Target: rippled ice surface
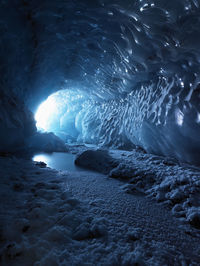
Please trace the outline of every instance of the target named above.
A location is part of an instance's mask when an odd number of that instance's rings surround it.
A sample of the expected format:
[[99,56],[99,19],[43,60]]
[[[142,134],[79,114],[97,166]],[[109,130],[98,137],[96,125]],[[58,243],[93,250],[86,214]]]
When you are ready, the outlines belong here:
[[75,155],[68,153],[59,152],[56,152],[52,153],[41,153],[34,155],[35,156],[31,159],[34,161],[38,161],[39,162],[41,161],[46,163],[48,167],[53,168],[57,170],[61,170],[76,171],[84,171],[84,169],[80,167],[78,167],[74,164],[75,156]]

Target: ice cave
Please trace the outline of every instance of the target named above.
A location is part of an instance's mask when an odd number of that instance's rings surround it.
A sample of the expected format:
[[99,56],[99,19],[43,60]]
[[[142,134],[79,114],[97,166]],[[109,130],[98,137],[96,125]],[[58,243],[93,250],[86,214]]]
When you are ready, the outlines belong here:
[[4,266],[109,265],[118,266],[153,265],[200,265],[200,0],[42,0],[0,0],[0,265]]

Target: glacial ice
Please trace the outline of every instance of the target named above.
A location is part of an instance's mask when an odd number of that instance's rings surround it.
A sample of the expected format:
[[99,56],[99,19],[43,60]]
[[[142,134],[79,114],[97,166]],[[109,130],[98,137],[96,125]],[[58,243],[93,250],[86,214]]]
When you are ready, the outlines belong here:
[[[147,152],[173,157],[190,163],[199,164],[199,156],[200,144],[199,139],[200,125],[199,92],[200,85],[199,76],[200,69],[199,64],[200,31],[199,22],[200,12],[198,0],[150,1],[110,1],[97,0],[92,3],[85,1],[69,1],[65,2],[44,0],[42,4],[38,1],[23,2],[15,0],[15,5],[9,1],[0,1],[0,23],[1,41],[0,52],[2,64],[0,70],[1,78],[1,91],[6,92],[8,98],[15,94],[26,106],[20,109],[23,114],[13,113],[6,107],[10,119],[30,124],[29,132],[33,129],[32,117],[27,117],[27,107],[34,113],[42,101],[55,92],[68,90],[71,98],[71,104],[62,116],[61,130],[58,135],[72,142],[84,142],[113,147],[130,147],[136,145],[143,147]],[[19,124],[16,132],[10,130],[10,125],[6,125],[7,131],[3,135],[8,133],[9,137],[1,146],[19,145],[20,139],[27,138],[23,126]],[[85,99],[84,103],[75,99],[79,95],[84,95]],[[5,128],[2,119],[0,123]]]
[[[194,0],[80,0],[53,1],[45,0],[1,0],[0,6],[0,189],[0,265],[81,265],[85,263],[91,265],[101,264],[106,265],[199,265],[200,257],[200,193],[199,168],[191,165],[200,163],[200,0]],[[20,158],[21,151],[67,151],[74,153],[81,151],[75,162],[85,168],[82,172],[58,171],[48,168],[43,162],[35,163],[29,159]],[[98,147],[88,149],[89,144],[96,144]],[[87,168],[98,171],[102,173],[88,171]]]

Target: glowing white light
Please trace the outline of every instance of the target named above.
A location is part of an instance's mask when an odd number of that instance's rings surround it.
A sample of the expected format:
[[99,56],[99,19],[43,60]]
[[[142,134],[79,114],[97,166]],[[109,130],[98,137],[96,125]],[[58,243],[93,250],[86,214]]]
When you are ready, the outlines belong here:
[[48,97],[45,101],[41,103],[35,114],[36,125],[38,130],[54,132],[55,134],[59,132],[63,132],[71,136],[75,135],[76,137],[77,132],[74,125],[76,116],[82,108],[82,104],[86,99],[81,92],[80,95],[78,89],[75,91],[67,89],[65,90],[60,90],[53,94]]
[[144,4],[143,7],[140,8],[140,10],[141,12],[145,10],[146,7],[147,9],[148,5],[149,4]]
[[182,126],[183,124],[184,119],[184,115],[178,107],[175,112],[176,122],[179,126]]
[[196,122],[199,123],[200,123],[200,113],[198,113],[197,116]]
[[40,155],[36,155],[33,157],[33,161],[38,162],[44,162],[48,165],[49,162],[48,157],[46,154],[38,154]]
[[35,115],[36,125],[38,129],[42,129],[46,131],[49,130],[49,119],[56,115],[56,113],[58,105],[55,99],[56,98],[50,97],[46,98],[48,99],[42,103],[39,107]]

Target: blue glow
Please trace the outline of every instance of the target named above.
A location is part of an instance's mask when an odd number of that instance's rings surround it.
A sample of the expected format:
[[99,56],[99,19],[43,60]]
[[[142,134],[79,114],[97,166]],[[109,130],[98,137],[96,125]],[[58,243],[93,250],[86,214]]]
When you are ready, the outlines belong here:
[[45,101],[41,103],[37,110],[35,114],[36,125],[38,130],[42,131],[53,132],[64,140],[66,141],[71,139],[72,141],[76,141],[78,137],[82,130],[81,122],[78,118],[79,114],[83,107],[83,104],[86,100],[85,96],[78,91],[66,90],[61,90],[49,96]]

